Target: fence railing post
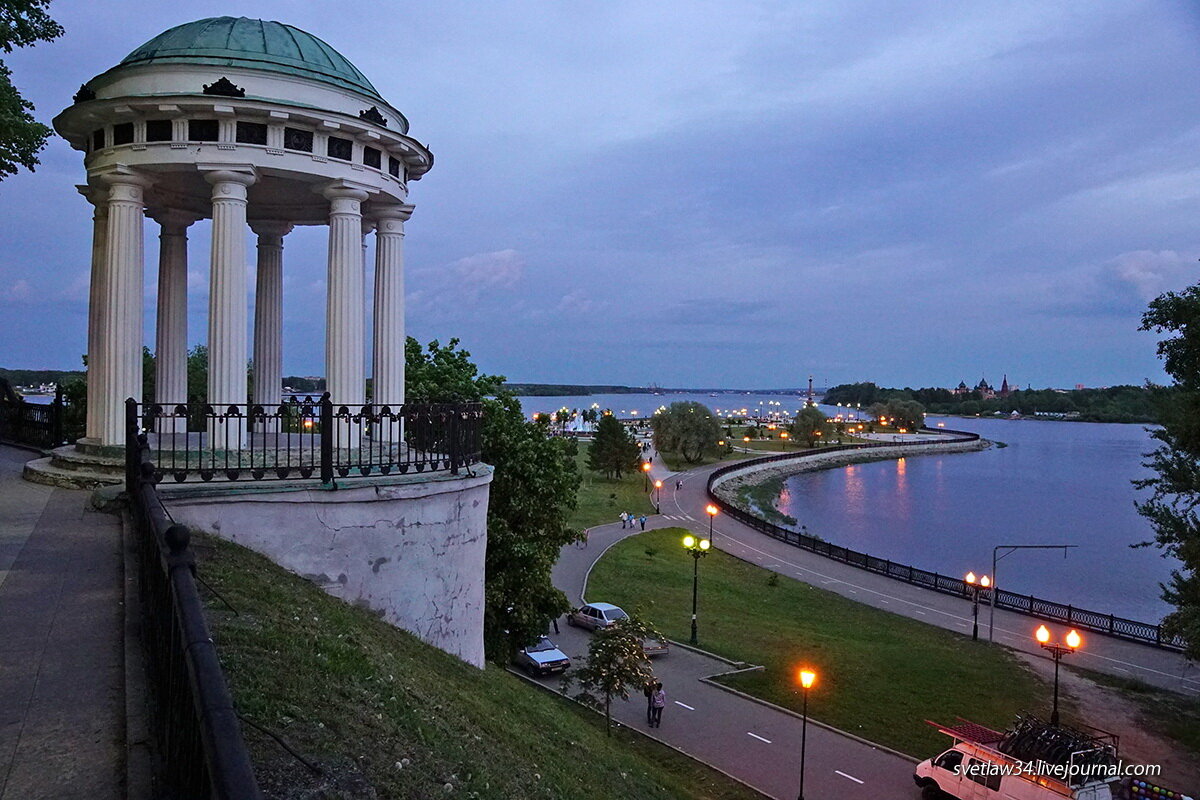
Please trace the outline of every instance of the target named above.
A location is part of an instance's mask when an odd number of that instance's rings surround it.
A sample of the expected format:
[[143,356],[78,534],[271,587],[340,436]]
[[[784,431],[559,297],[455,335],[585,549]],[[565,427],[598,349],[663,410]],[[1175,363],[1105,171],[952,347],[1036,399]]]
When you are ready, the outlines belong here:
[[126,491],[131,495],[136,491],[139,465],[141,453],[138,438],[139,428],[137,402],[132,398],[128,398],[125,402],[125,425],[126,429],[125,444],[126,479]]
[[55,398],[51,405],[51,427],[52,439],[55,447],[64,444],[63,438],[64,424],[64,411],[63,394],[61,386],[56,386]]
[[334,424],[333,407],[329,392],[324,392],[319,403],[321,436],[320,449],[320,478],[323,484],[331,484],[334,479],[333,450]]
[[459,411],[453,406],[449,409],[446,434],[449,441],[449,465],[451,474],[458,474],[459,470],[461,456],[460,452],[459,429]]

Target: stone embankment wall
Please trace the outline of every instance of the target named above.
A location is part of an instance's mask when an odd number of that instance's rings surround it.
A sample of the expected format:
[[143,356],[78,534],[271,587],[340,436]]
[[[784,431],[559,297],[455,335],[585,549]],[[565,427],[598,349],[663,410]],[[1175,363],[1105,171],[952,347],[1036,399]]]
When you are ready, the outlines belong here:
[[253,549],[346,602],[366,607],[388,622],[416,634],[419,638],[476,666],[484,667],[483,623],[487,512],[492,469],[479,463],[471,468],[475,475],[439,473],[388,478],[361,478],[344,481],[334,490],[303,485],[258,484],[250,487],[159,486],[163,501],[176,521]]
[[982,450],[992,445],[987,439],[968,441],[946,442],[924,442],[902,445],[866,448],[858,450],[845,450],[807,455],[798,454],[796,458],[762,463],[749,462],[743,469],[735,470],[717,479],[712,490],[723,500],[740,507],[737,490],[742,486],[756,484],[772,478],[866,462],[944,453],[956,453]]

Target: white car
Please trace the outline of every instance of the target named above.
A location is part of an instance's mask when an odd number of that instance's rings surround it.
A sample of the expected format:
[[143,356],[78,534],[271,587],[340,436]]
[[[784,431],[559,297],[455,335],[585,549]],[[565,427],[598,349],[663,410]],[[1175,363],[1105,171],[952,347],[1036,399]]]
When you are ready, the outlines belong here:
[[548,637],[542,636],[538,642],[519,651],[514,660],[515,664],[523,669],[532,677],[542,676],[565,671],[570,665],[570,660]]
[[611,626],[619,620],[629,617],[621,608],[609,603],[591,603],[574,610],[568,615],[567,622],[571,625],[586,628],[593,631]]

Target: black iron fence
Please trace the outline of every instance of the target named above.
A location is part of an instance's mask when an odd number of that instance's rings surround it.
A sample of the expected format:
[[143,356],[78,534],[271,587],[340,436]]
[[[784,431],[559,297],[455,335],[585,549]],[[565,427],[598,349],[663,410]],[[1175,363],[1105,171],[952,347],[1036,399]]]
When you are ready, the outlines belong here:
[[128,399],[125,419],[130,429],[145,431],[156,481],[274,480],[318,478],[326,484],[340,477],[397,475],[445,470],[453,474],[481,460],[482,404],[336,405],[326,394],[318,398],[296,398],[276,406],[217,406],[201,403],[172,405],[140,404]]
[[10,392],[0,392],[0,441],[44,449],[57,447],[83,435],[82,424],[75,425],[76,409],[68,403],[60,387],[56,392],[54,400],[46,404],[30,402]]
[[189,548],[189,532],[185,526],[170,524],[157,495],[147,439],[131,430],[127,440],[127,485],[139,561],[138,579],[142,610],[141,624],[153,704],[153,724],[164,797],[227,800],[255,800],[261,797],[241,729],[206,620],[196,583],[194,558]]
[[[972,589],[961,577],[944,575],[846,548],[769,522],[724,500],[713,491],[714,484],[729,473],[747,468],[785,460],[801,460],[830,452],[861,450],[883,447],[918,447],[929,442],[874,442],[869,444],[831,446],[814,453],[786,454],[738,462],[713,471],[708,479],[707,490],[710,499],[727,515],[750,527],[788,544],[843,563],[937,592],[970,598]],[[1186,646],[1182,637],[1165,635],[1160,625],[1138,621],[1001,589],[981,591],[981,599],[996,603],[994,607],[1167,649],[1181,651]],[[979,436],[969,432],[938,430],[946,435],[942,442],[960,442],[978,440]]]

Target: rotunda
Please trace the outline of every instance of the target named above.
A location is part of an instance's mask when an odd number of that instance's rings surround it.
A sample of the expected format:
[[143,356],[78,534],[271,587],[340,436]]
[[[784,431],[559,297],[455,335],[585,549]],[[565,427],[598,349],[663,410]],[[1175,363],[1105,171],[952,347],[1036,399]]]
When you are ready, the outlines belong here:
[[[218,16],[173,27],[133,51],[120,64],[84,83],[71,106],[54,118],[54,128],[83,155],[88,179],[78,188],[94,207],[88,334],[88,406],[85,444],[117,447],[125,442],[123,400],[142,395],[143,219],[158,222],[160,242],[156,328],[156,404],[171,405],[187,401],[187,231],[197,219],[211,218],[207,401],[214,406],[279,405],[282,386],[283,241],[295,224],[329,226],[325,353],[326,383],[334,404],[365,403],[365,254],[368,234],[374,233],[375,257],[373,355],[374,403],[396,405],[404,402],[404,329],[403,228],[413,209],[408,203],[408,182],[420,179],[432,166],[432,153],[408,133],[408,122],[350,61],[317,37],[284,23]],[[249,338],[246,227],[257,235],[256,286],[252,344]],[[239,442],[245,425],[230,425],[222,440]],[[248,398],[246,360],[254,363],[254,398]],[[383,425],[379,437],[399,435]]]

